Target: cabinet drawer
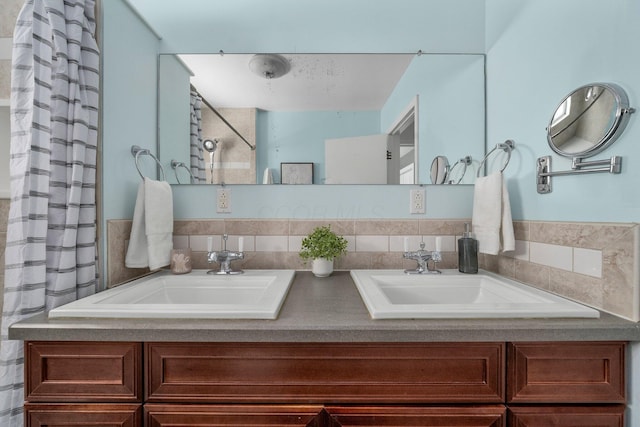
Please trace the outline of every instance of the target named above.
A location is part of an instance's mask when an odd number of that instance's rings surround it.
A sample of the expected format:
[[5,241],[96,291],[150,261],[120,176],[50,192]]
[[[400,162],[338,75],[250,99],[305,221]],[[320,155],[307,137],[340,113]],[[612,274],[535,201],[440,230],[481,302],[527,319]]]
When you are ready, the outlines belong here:
[[625,405],[598,406],[594,405],[584,406],[560,407],[556,406],[552,407],[510,407],[508,410],[508,425],[511,427],[565,427],[569,426],[592,427],[624,427],[624,419]]
[[25,383],[25,400],[32,402],[142,402],[142,343],[100,342],[26,342],[25,347],[25,355],[27,366]]
[[337,423],[327,425],[348,427],[349,426],[371,426],[382,427],[386,426],[395,427],[399,426],[414,427],[472,426],[477,427],[505,427],[506,411],[504,405],[486,405],[479,406],[398,407],[326,407],[326,414]]
[[36,404],[26,403],[25,408],[25,427],[85,427],[89,426],[112,427],[142,427],[142,404]]
[[270,426],[305,427],[312,424],[322,410],[322,406],[268,405],[261,406],[249,405],[181,405],[147,404],[144,409],[145,427],[159,427],[180,425],[186,427],[190,426],[199,427],[206,426],[210,427],[215,426],[241,426],[246,427],[253,426],[257,427]]
[[145,348],[146,390],[148,402],[174,402],[293,403],[325,403],[329,402],[356,403],[364,402],[401,403],[405,402],[418,403],[446,402],[451,403],[500,403],[504,401],[504,343],[436,344],[432,343],[390,344],[360,344],[242,343],[238,344],[194,343],[147,343]]
[[617,342],[578,342],[574,343],[514,343],[508,345],[508,388],[507,393],[509,402],[524,403],[625,403],[625,343]]
[[147,404],[145,408],[145,423],[146,427],[183,426],[257,426],[271,425],[305,427],[374,426],[378,427],[391,426],[422,427],[435,426],[439,427],[451,426],[503,427],[506,418],[504,405],[469,406],[411,407],[383,406],[373,407],[350,406],[346,407],[334,407],[283,405],[181,405]]

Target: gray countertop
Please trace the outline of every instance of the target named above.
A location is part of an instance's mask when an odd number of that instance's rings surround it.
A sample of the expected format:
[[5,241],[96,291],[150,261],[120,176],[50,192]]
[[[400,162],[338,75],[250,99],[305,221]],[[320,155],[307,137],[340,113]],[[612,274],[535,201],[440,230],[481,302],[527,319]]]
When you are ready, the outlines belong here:
[[347,271],[336,272],[329,278],[316,278],[309,272],[298,272],[285,301],[277,320],[198,320],[176,319],[48,319],[44,313],[10,326],[9,339],[71,341],[173,341],[196,342],[431,342],[526,341],[598,341],[609,340],[640,341],[640,324],[605,313],[598,319],[499,319],[409,320],[372,320]]

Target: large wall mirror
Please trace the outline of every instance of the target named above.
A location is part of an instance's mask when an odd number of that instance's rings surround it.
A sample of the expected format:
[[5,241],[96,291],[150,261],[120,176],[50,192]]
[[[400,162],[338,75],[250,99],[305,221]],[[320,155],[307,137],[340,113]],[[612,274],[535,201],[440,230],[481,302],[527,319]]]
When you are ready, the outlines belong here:
[[[227,184],[302,183],[327,184],[431,184],[430,167],[435,156],[481,160],[485,150],[485,93],[484,56],[468,54],[289,54],[267,55],[217,53],[182,55],[164,54],[159,56],[159,155],[170,183]],[[469,172],[458,183],[472,183],[476,172]]]

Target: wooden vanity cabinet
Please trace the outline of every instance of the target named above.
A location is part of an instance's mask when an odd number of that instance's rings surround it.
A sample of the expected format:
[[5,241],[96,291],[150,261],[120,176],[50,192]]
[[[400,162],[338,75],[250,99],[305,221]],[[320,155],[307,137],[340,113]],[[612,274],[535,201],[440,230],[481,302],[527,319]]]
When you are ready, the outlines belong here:
[[625,390],[625,352],[626,344],[621,342],[580,342],[570,343],[537,342],[533,343],[507,343],[507,385],[508,425],[516,427],[553,427],[557,426],[610,427],[623,427],[626,397]]
[[31,427],[49,426],[66,427],[83,427],[90,426],[113,427],[133,427],[142,426],[142,343],[100,342],[25,342],[25,425]]
[[25,426],[32,427],[87,427],[91,426],[102,427],[138,427],[143,425],[142,404],[117,404],[95,403],[82,404],[76,403],[62,404],[40,403],[32,404],[28,402],[25,406]]
[[504,343],[413,343],[365,344],[241,343],[203,343],[195,345],[180,343],[146,343],[145,348],[146,402],[255,403],[378,403],[391,404],[416,403],[504,403]]
[[126,343],[114,342],[25,342],[25,418],[27,426],[181,426],[371,426],[423,426],[528,427],[581,426],[620,427],[624,426],[625,396],[625,342],[474,343]]
[[186,405],[146,404],[145,409],[146,427],[166,427],[178,425],[185,427],[208,426],[258,426],[262,427],[268,425],[306,427],[338,427],[342,426],[411,427],[447,426],[504,427],[505,417],[505,409],[503,405],[418,407],[414,406],[339,406],[251,405]]

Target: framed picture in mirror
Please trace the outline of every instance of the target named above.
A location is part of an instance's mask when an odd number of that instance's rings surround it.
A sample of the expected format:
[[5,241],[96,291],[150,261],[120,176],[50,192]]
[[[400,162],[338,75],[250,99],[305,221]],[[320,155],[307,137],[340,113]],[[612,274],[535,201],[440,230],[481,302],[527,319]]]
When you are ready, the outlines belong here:
[[280,163],[281,184],[313,184],[313,163],[294,162],[288,163]]

